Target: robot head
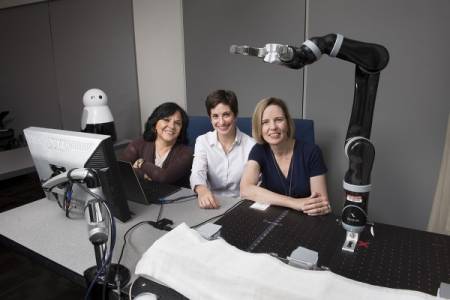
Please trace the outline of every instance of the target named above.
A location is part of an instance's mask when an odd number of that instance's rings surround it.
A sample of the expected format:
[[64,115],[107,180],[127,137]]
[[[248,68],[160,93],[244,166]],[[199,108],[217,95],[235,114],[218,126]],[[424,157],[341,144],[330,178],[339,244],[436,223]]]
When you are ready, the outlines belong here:
[[103,91],[99,89],[94,88],[86,91],[83,96],[83,104],[86,106],[102,106],[107,104],[108,100],[106,95]]

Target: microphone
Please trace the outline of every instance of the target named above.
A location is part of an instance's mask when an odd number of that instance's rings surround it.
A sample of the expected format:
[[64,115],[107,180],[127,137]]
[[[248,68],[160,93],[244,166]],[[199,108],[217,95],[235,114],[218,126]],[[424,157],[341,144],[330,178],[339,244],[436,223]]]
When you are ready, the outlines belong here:
[[86,209],[85,218],[87,222],[88,228],[88,233],[90,242],[94,245],[94,251],[96,260],[97,270],[101,270],[105,257],[106,244],[108,240],[108,233],[106,228],[106,224],[102,214],[102,210],[99,202],[94,200],[93,201],[89,201]]

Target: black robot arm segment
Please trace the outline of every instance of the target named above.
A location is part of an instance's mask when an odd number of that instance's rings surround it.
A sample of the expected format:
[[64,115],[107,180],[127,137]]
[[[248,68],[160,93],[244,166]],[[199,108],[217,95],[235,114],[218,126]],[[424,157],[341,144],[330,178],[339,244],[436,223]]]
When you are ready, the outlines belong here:
[[384,69],[387,65],[389,61],[389,54],[386,48],[380,45],[371,43],[367,43],[353,40],[347,38],[343,38],[343,42],[339,51],[336,56],[341,59],[351,62],[360,67],[368,72],[372,73],[379,72]]
[[[374,160],[375,156],[375,149],[372,143],[367,139],[359,137],[356,137],[346,142],[345,152],[349,160],[349,168],[345,174],[344,183],[344,187],[349,184],[354,185],[367,187],[366,190],[370,185],[370,178]],[[346,190],[355,190],[354,187],[347,186]]]
[[356,136],[361,136],[369,139],[371,134],[373,115],[380,73],[369,73],[357,66],[355,70],[355,76],[354,99],[349,123],[346,137],[346,141]]
[[375,44],[362,42],[346,38],[339,34],[329,34],[322,37],[314,37],[306,41],[299,47],[288,46],[294,51],[291,60],[281,60],[285,65],[291,68],[297,69],[301,68],[305,65],[311,64],[320,58],[322,54],[326,54],[332,57],[336,57],[346,61],[350,62],[371,73],[378,72],[385,68],[389,60],[389,55],[385,47]]

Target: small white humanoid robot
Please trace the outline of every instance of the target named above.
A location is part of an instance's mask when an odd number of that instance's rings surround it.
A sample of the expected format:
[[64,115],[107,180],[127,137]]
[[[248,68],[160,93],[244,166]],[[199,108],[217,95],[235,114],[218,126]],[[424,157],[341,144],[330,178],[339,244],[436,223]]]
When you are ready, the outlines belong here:
[[108,100],[107,95],[103,91],[99,89],[94,88],[86,91],[83,96],[83,101],[84,107],[82,115],[81,124],[81,131],[86,132],[101,134],[110,135],[113,142],[117,141],[116,140],[116,134],[113,116],[107,104]]

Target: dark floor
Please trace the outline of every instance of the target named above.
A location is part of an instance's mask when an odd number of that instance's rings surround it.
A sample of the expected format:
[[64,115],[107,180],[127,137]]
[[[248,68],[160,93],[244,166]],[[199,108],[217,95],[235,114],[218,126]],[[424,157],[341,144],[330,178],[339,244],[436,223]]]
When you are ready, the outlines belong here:
[[[12,247],[0,243],[0,299],[4,300],[47,299],[84,299],[85,288],[69,280],[28,256],[23,254]],[[0,182],[0,212],[14,208],[39,199],[44,197],[37,175],[38,174],[35,173],[1,181]]]

